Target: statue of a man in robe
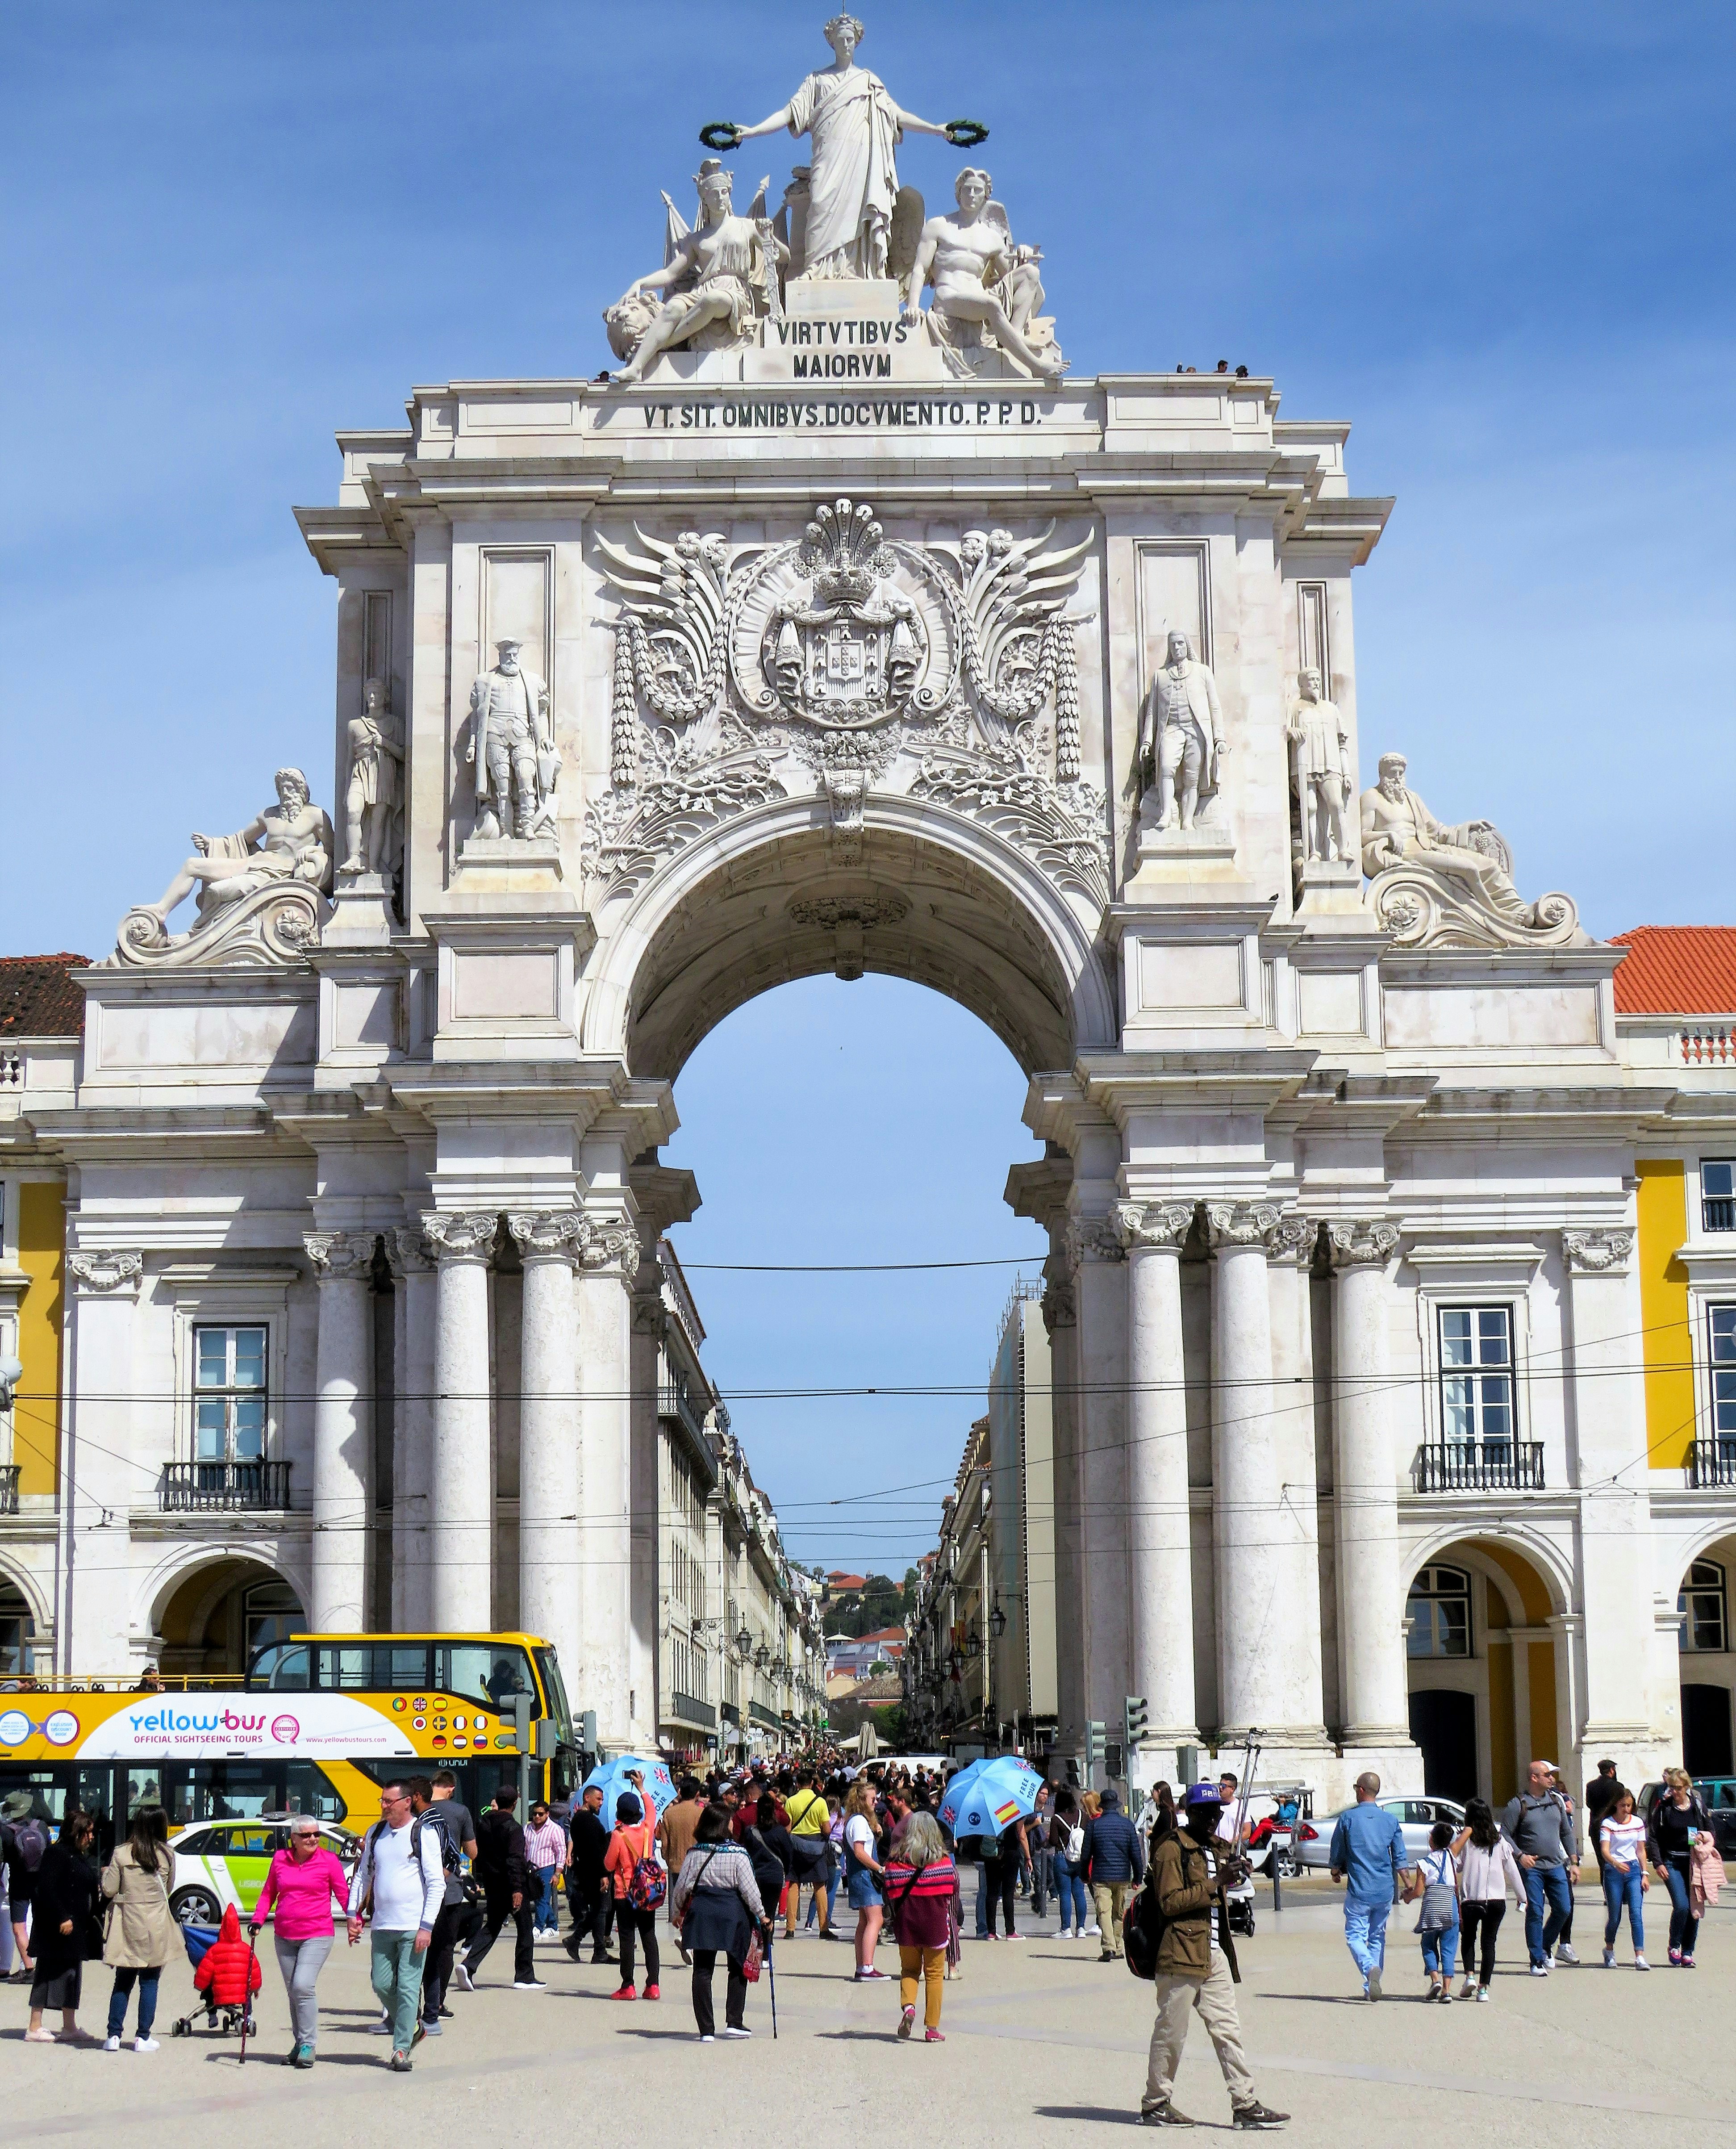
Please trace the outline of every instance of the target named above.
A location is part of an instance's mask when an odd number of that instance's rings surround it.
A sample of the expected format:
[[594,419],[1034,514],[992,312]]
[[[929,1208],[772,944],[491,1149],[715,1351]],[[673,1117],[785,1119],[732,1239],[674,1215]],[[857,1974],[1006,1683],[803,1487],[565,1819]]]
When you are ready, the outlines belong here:
[[856,65],[853,54],[864,33],[859,19],[842,13],[826,23],[824,34],[835,55],[833,66],[810,74],[785,106],[759,123],[737,129],[737,141],[773,133],[787,127],[793,135],[812,138],[800,277],[806,279],[884,279],[888,272],[888,241],[893,204],[899,189],[894,151],[906,130],[951,138],[947,126],[922,119],[898,107],[876,75]]

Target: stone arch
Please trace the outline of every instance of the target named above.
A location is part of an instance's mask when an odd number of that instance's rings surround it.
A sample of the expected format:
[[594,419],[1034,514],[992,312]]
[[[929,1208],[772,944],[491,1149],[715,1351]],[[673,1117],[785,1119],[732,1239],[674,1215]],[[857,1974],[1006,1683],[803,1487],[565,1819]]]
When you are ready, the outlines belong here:
[[622,1054],[634,1074],[672,1080],[704,1035],[736,1007],[777,984],[830,970],[847,979],[870,970],[927,984],[968,1007],[1003,1039],[1028,1074],[1070,1065],[1079,1050],[1113,1048],[1120,1034],[1113,977],[1077,907],[1028,857],[994,831],[905,798],[874,796],[848,861],[810,798],[787,799],[738,817],[684,848],[608,922],[605,956],[587,994],[583,1041],[587,1052]]
[[[292,1573],[254,1544],[217,1543],[186,1548],[167,1555],[139,1584],[134,1624],[135,1644],[169,1671],[199,1672],[240,1671],[245,1638],[238,1631],[239,1608],[248,1589],[274,1583],[288,1588],[304,1609],[310,1594],[310,1575]],[[224,1662],[209,1661],[219,1653]]]
[[39,1578],[23,1563],[0,1553],[0,1587],[15,1588],[24,1602],[35,1628],[37,1645],[53,1633],[55,1623],[53,1605]]
[[1471,1652],[1465,1658],[1406,1654],[1411,1734],[1423,1751],[1425,1784],[1445,1794],[1463,1796],[1473,1782],[1478,1794],[1499,1803],[1519,1789],[1526,1761],[1540,1754],[1556,1759],[1570,1743],[1571,1643],[1562,1616],[1571,1608],[1571,1574],[1561,1549],[1534,1531],[1507,1528],[1495,1535],[1445,1522],[1407,1545],[1406,1597],[1424,1568],[1446,1566],[1466,1572],[1472,1579]]
[[1710,1562],[1722,1570],[1722,1649],[1707,1648],[1706,1597],[1698,1594],[1688,1604],[1678,1636],[1677,1666],[1679,1690],[1681,1761],[1696,1776],[1724,1776],[1736,1769],[1736,1525],[1726,1519],[1701,1527],[1681,1562],[1678,1593],[1686,1593],[1696,1563]]

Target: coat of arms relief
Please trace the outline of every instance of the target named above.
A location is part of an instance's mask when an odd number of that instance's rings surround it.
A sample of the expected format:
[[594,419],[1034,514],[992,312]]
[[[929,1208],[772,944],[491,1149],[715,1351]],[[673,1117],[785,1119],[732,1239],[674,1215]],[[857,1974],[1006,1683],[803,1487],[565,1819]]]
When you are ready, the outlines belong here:
[[632,545],[598,537],[597,563],[616,599],[610,791],[587,808],[583,866],[601,900],[637,888],[666,855],[722,819],[796,789],[805,771],[826,798],[833,853],[846,864],[860,858],[864,808],[874,788],[901,791],[994,827],[1059,884],[1099,906],[1109,898],[1109,838],[1103,792],[1083,775],[1075,627],[1091,615],[1070,611],[1093,540],[1056,543],[1053,523],[1034,538],[974,529],[950,545],[889,540],[870,506],[840,500],[818,506],[799,539],[735,546],[721,535],[687,531],[671,541],[635,528]]

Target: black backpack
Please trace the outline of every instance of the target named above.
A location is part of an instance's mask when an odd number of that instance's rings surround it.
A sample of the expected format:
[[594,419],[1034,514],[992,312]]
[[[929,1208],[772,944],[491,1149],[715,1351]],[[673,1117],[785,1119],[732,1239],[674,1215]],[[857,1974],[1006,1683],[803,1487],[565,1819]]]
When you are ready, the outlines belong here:
[[1127,1908],[1124,1920],[1123,1936],[1125,1957],[1130,1971],[1136,1977],[1146,1981],[1155,1980],[1159,1950],[1167,1923],[1158,1901],[1154,1867],[1148,1870],[1146,1880]]

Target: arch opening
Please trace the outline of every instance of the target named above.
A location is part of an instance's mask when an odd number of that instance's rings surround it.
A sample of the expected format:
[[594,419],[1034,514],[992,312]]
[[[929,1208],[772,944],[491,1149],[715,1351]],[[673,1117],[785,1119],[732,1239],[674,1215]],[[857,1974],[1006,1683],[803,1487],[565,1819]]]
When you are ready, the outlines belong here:
[[165,1673],[239,1675],[254,1649],[306,1626],[304,1610],[295,1588],[274,1568],[256,1558],[226,1553],[199,1564],[178,1578],[163,1601],[155,1622],[159,1666]]
[[1678,1600],[1682,1764],[1696,1779],[1728,1778],[1736,1774],[1736,1646],[1733,1646],[1731,1589],[1736,1583],[1736,1533],[1728,1533],[1710,1543],[1689,1562],[1683,1575]]

